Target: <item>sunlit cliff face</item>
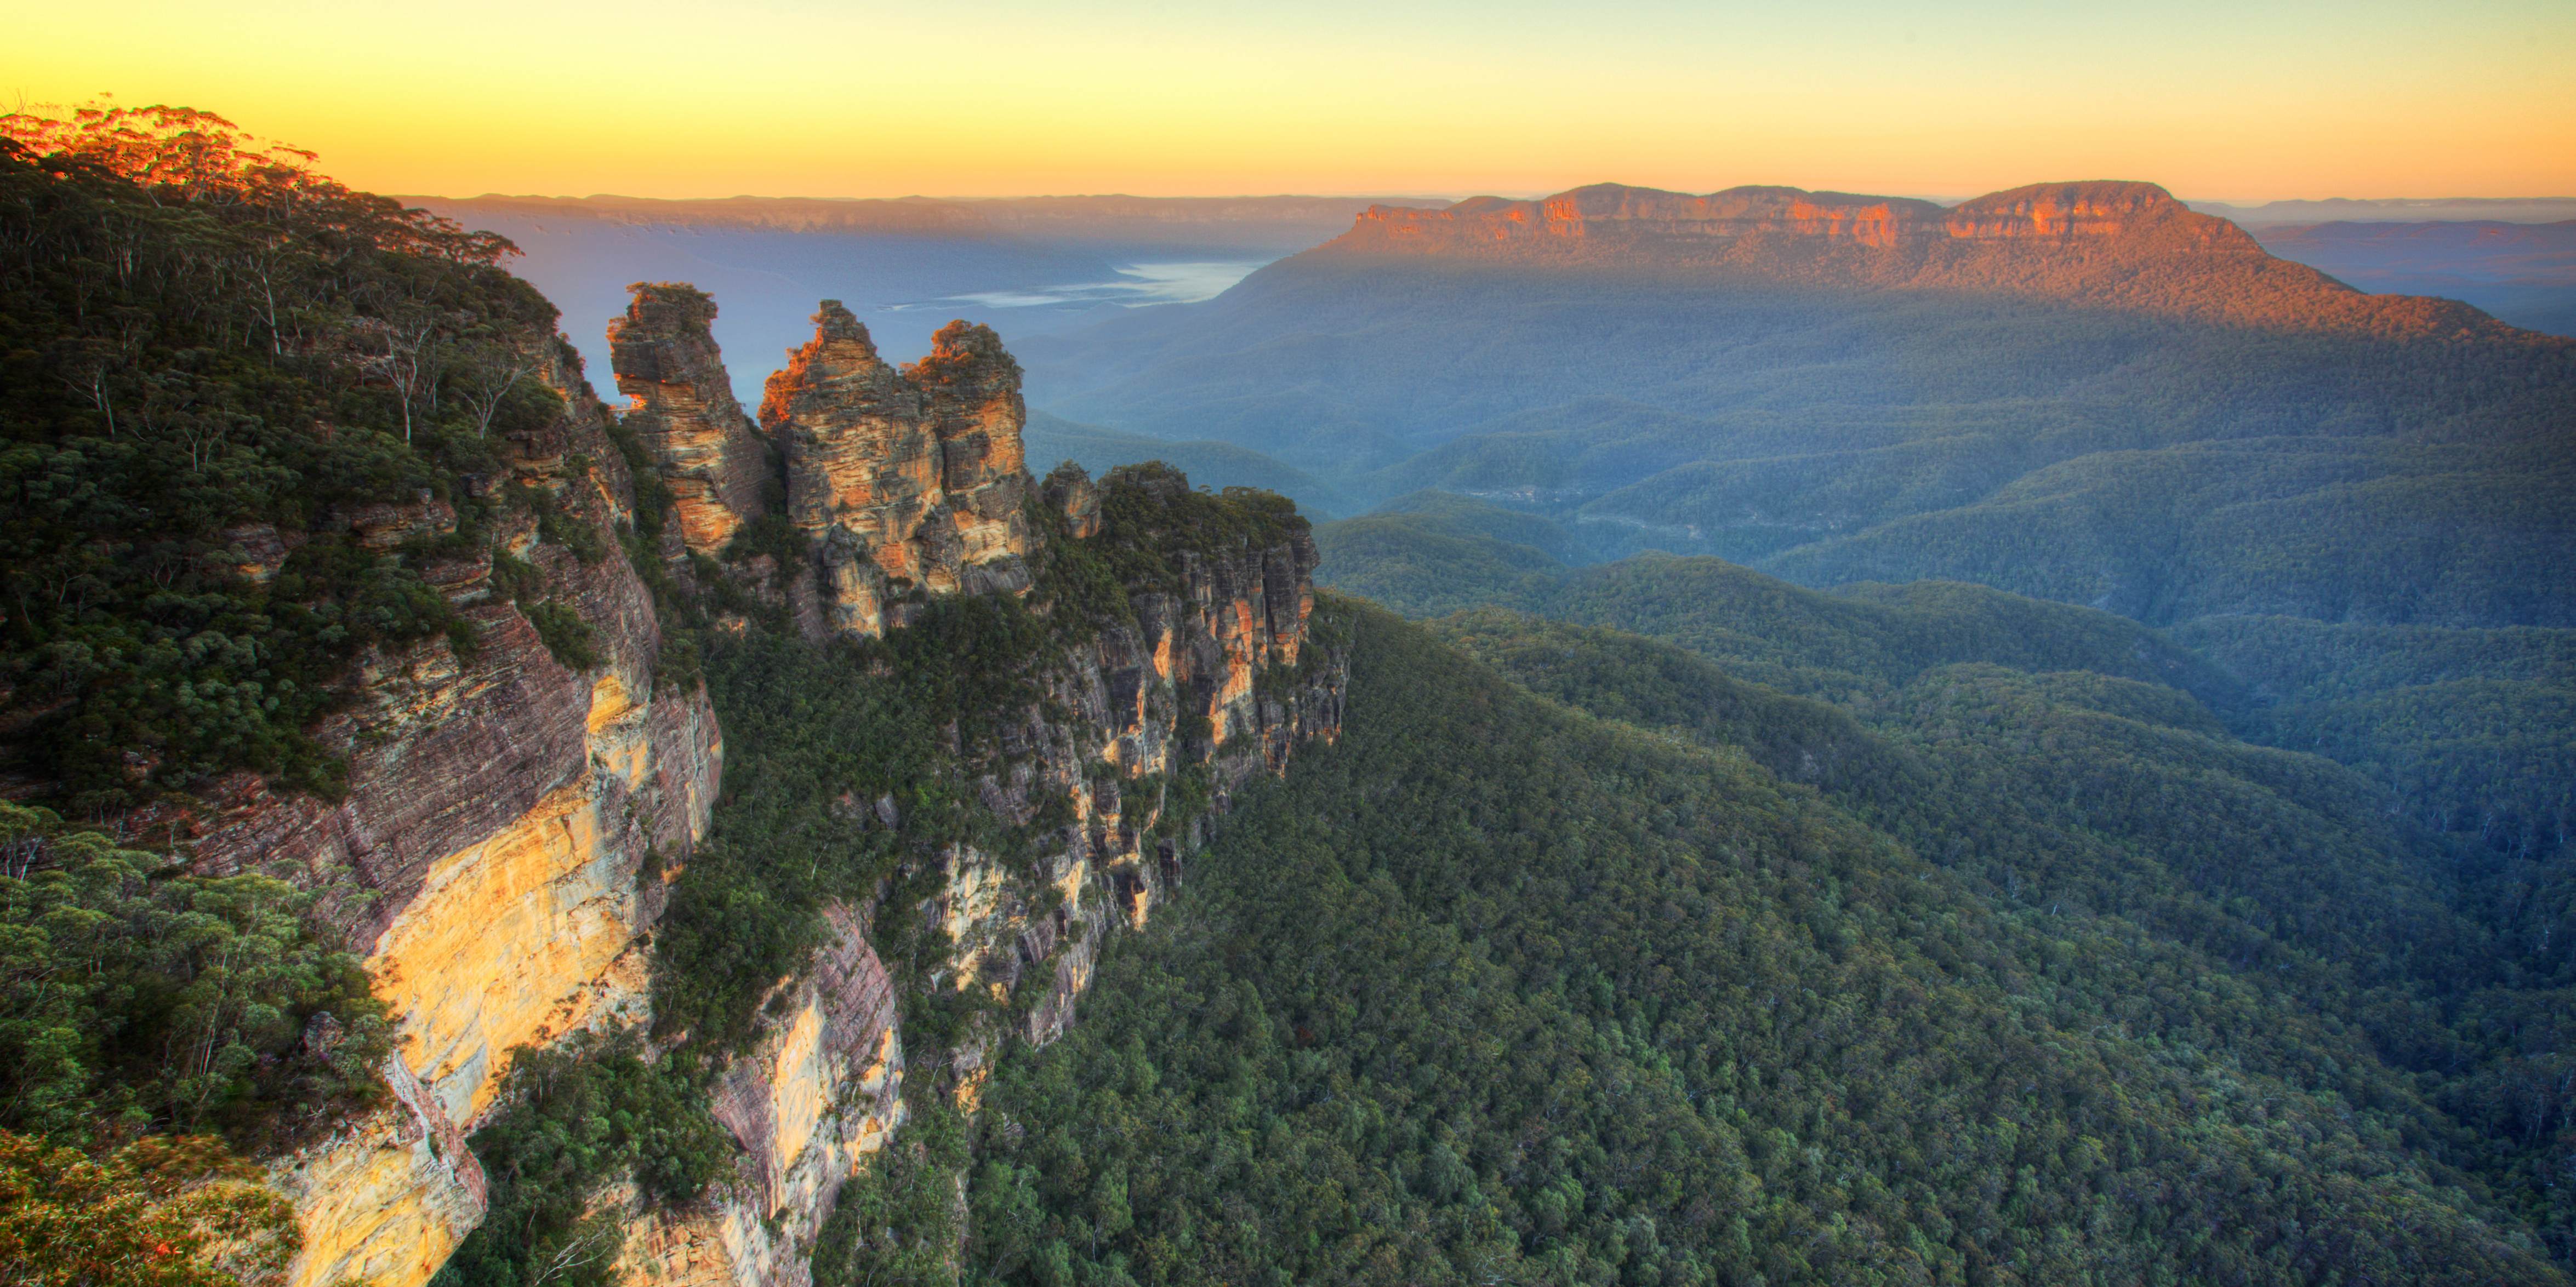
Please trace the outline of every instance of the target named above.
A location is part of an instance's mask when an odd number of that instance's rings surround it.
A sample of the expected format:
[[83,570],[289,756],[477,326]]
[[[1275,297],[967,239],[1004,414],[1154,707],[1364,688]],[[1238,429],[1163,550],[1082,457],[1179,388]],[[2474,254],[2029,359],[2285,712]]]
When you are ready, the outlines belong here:
[[1745,186],[1703,196],[1608,184],[1593,185],[1533,201],[1475,198],[1441,209],[1377,206],[1361,216],[1354,238],[1429,244],[1447,241],[1584,240],[1613,241],[1648,239],[1722,241],[1773,233],[1881,248],[1922,241],[2107,236],[2126,230],[2142,219],[2182,209],[2166,191],[2147,183],[2042,184],[1981,197],[1947,210],[1929,201]]

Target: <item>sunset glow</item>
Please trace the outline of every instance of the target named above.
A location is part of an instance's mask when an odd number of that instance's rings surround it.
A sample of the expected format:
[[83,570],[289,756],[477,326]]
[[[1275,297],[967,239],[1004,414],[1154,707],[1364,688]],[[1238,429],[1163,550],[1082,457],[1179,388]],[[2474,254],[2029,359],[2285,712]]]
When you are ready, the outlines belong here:
[[2551,0],[2486,0],[2473,4],[2062,6],[1997,1],[1931,10],[1881,1],[1824,9],[1631,1],[1583,8],[1527,3],[1380,5],[1343,0],[1214,7],[1131,1],[1070,7],[1006,0],[960,8],[782,0],[715,9],[660,1],[534,5],[477,0],[436,10],[275,0],[212,7],[147,0],[114,11],[59,4],[19,9],[0,67],[0,98],[67,104],[108,90],[126,104],[179,103],[220,111],[253,131],[318,151],[328,171],[362,189],[427,194],[613,192],[645,196],[1335,192],[1534,194],[1600,178],[1699,191],[1746,182],[1955,197],[2046,178],[2137,177],[2201,199],[2562,194],[2576,191],[2576,10]]

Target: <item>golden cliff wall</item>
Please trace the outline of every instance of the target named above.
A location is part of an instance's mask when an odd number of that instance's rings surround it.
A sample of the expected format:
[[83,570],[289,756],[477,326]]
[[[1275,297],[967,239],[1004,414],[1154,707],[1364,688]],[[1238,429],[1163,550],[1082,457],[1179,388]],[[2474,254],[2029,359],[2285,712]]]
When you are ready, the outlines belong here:
[[1741,187],[1699,196],[1603,183],[1524,202],[1482,196],[1439,208],[1372,206],[1343,237],[1306,254],[1320,260],[1429,257],[1470,265],[1685,275],[1717,284],[1785,285],[1842,290],[1943,290],[2018,295],[2228,324],[2362,332],[2386,336],[2500,335],[2510,328],[2457,301],[2364,294],[2306,266],[2274,258],[2232,222],[2192,211],[2153,183],[2096,181],[2037,184],[1981,196],[1946,209],[1926,201],[1769,187]]
[[[484,1177],[462,1141],[491,1103],[507,1049],[638,1015],[644,1002],[645,954],[638,938],[661,911],[661,883],[638,878],[655,855],[676,863],[704,831],[719,772],[722,740],[704,692],[654,688],[661,636],[651,596],[616,549],[612,526],[631,506],[631,482],[576,371],[560,359],[544,375],[573,409],[561,420],[506,443],[511,481],[549,494],[561,520],[590,526],[609,553],[590,564],[565,546],[538,540],[537,518],[524,510],[502,520],[495,542],[539,571],[542,597],[573,610],[590,629],[599,664],[577,671],[556,661],[521,608],[494,588],[490,552],[469,550],[420,569],[475,625],[480,646],[464,661],[442,640],[366,656],[344,707],[317,734],[349,761],[349,793],[338,803],[272,792],[252,773],[227,778],[195,809],[152,821],[183,836],[199,871],[292,870],[363,959],[396,1024],[388,1104],[327,1139],[277,1161],[272,1178],[295,1199],[307,1243],[289,1278],[298,1287],[358,1277],[378,1287],[417,1287],[482,1218]],[[430,500],[329,517],[377,548],[453,529],[453,508]]]

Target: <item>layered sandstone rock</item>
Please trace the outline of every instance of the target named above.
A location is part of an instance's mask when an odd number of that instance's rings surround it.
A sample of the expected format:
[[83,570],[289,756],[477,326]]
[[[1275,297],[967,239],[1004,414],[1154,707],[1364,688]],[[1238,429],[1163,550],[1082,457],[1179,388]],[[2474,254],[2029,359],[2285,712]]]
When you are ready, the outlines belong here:
[[[364,657],[348,706],[319,732],[351,762],[350,793],[338,804],[272,793],[250,774],[227,782],[198,808],[147,821],[191,836],[200,870],[295,869],[364,960],[397,1021],[387,1105],[273,1166],[274,1181],[296,1199],[307,1245],[291,1276],[297,1287],[357,1277],[382,1287],[419,1287],[483,1217],[484,1179],[464,1139],[493,1108],[509,1048],[646,1020],[648,932],[663,908],[664,881],[707,827],[722,745],[703,692],[654,687],[661,639],[650,593],[622,558],[584,564],[523,511],[498,519],[497,541],[589,626],[599,663],[577,672],[555,659],[518,605],[495,592],[488,553],[454,554],[421,569],[475,624],[480,646],[462,658],[442,641]],[[955,948],[923,986],[983,990],[1021,1002],[1009,1024],[987,1024],[909,1068],[893,981],[867,940],[868,908],[831,908],[829,944],[764,1005],[760,1038],[718,1073],[712,1108],[739,1148],[733,1175],[684,1209],[645,1203],[628,1183],[593,1196],[627,1212],[622,1282],[805,1287],[811,1246],[845,1182],[903,1126],[907,1077],[971,1109],[993,1056],[1007,1040],[1049,1041],[1069,1024],[1107,933],[1143,921],[1178,886],[1211,821],[1250,775],[1281,770],[1297,741],[1338,734],[1344,669],[1307,637],[1316,550],[1299,522],[1159,550],[1172,572],[1131,595],[1130,610],[1055,656],[1041,678],[1048,693],[990,746],[959,748],[977,794],[1008,826],[1069,817],[1029,869],[961,844],[929,856],[946,880],[920,911]],[[1102,489],[1077,469],[1058,471],[1039,494],[1064,525],[1032,521],[1017,367],[989,330],[957,324],[928,358],[900,372],[880,360],[854,317],[827,304],[815,339],[770,389],[790,469],[794,518],[815,536],[813,564],[780,570],[839,631],[898,630],[925,594],[1025,590],[1042,527],[1090,540],[1101,530]],[[552,513],[608,535],[631,516],[632,488],[598,407],[560,356],[547,376],[574,412],[505,446],[512,484],[549,493]],[[661,288],[621,328],[620,374],[666,445],[686,388],[697,426],[721,428],[723,368],[686,288]],[[727,493],[725,436],[699,456],[655,447],[654,462],[677,497],[702,462],[700,519],[743,521],[759,498]],[[456,510],[429,497],[329,519],[373,545],[452,530]],[[1205,504],[1171,473],[1143,480],[1121,505]],[[244,563],[261,563],[296,534],[243,533]],[[1173,782],[1193,773],[1209,787],[1181,814]],[[852,805],[896,826],[893,801]]]
[[787,454],[788,517],[812,537],[822,580],[822,624],[827,630],[875,636],[904,619],[899,599],[912,591],[936,594],[1026,588],[1032,536],[1022,505],[1027,489],[1019,435],[1025,419],[1017,366],[988,328],[958,322],[938,333],[932,355],[902,371],[881,359],[864,326],[836,301],[824,301],[816,317],[817,335],[768,381],[761,420]]
[[[1320,654],[1308,632],[1317,550],[1301,525],[1272,545],[1177,550],[1178,586],[1134,594],[1135,624],[1105,627],[1074,651],[1067,666],[1052,676],[1048,707],[1068,716],[1051,722],[1036,711],[1002,736],[1009,770],[979,781],[978,792],[999,817],[1018,826],[1034,820],[1053,797],[1069,801],[1074,819],[1043,868],[1054,893],[1011,884],[989,857],[969,850],[951,854],[949,890],[938,911],[955,945],[952,985],[1016,989],[1033,968],[1052,976],[1026,1017],[1026,1037],[1043,1043],[1061,1032],[1087,982],[1103,932],[1112,921],[1140,928],[1154,904],[1178,889],[1207,823],[1227,810],[1231,794],[1255,774],[1281,772],[1301,741],[1338,738],[1347,673],[1344,657]],[[1204,764],[1215,793],[1207,817],[1174,818],[1168,796],[1176,773]],[[1048,496],[1096,512],[1097,495],[1076,469],[1049,478]],[[1173,474],[1161,486],[1186,486]]]
[[[556,660],[518,605],[494,592],[489,551],[452,553],[419,569],[474,624],[478,646],[462,658],[444,638],[365,654],[349,684],[349,702],[315,733],[349,763],[348,793],[337,802],[271,790],[253,773],[228,777],[193,806],[128,821],[180,839],[197,870],[292,872],[363,961],[394,1016],[396,1053],[386,1072],[392,1103],[275,1165],[276,1182],[295,1197],[307,1244],[289,1279],[299,1287],[361,1277],[377,1287],[417,1287],[482,1217],[483,1180],[463,1142],[498,1091],[506,1050],[641,1015],[646,987],[644,933],[662,910],[663,884],[641,876],[656,857],[677,863],[704,832],[720,769],[721,739],[703,691],[654,687],[661,637],[650,594],[621,557],[585,564],[570,548],[539,541],[536,516],[522,510],[497,520],[496,543],[538,571],[542,595],[586,623],[599,664],[578,672]],[[631,505],[631,482],[577,373],[559,355],[543,374],[574,410],[563,419],[502,444],[514,483],[549,494],[559,520],[590,525],[605,545]],[[455,510],[429,499],[328,518],[366,541],[398,540],[451,528]]]
[[[906,1051],[896,998],[857,909],[831,910],[832,937],[809,976],[783,985],[753,1050],[724,1069],[714,1109],[740,1149],[734,1175],[702,1202],[680,1211],[648,1207],[619,1192],[629,1211],[620,1282],[806,1287],[811,1240],[833,1212],[838,1186],[892,1139],[906,1116],[902,1094],[908,1078],[972,1111],[992,1060],[1009,1040],[1051,1041],[1070,1025],[1108,933],[1143,925],[1155,905],[1183,885],[1189,861],[1235,790],[1256,773],[1280,771],[1299,741],[1338,736],[1346,678],[1342,657],[1318,655],[1308,631],[1316,550],[1301,526],[1271,544],[1176,550],[1177,584],[1134,596],[1134,621],[1099,629],[1046,674],[1047,697],[1001,730],[997,747],[964,748],[991,766],[971,787],[1004,824],[1028,826],[1061,800],[1072,818],[1043,848],[1034,875],[971,846],[949,845],[934,857],[945,877],[939,894],[919,909],[952,946],[947,963],[923,982],[931,988],[976,989],[1026,1002],[1009,1028],[980,1027],[924,1065]],[[1076,469],[1050,477],[1043,495],[1075,524],[1098,525],[1099,490]],[[1202,814],[1177,817],[1172,778],[1204,764],[1215,795]],[[900,822],[892,803],[850,800],[850,812],[889,827]],[[1144,502],[1176,499],[1186,482],[1173,474],[1147,487]]]
[[683,283],[636,283],[627,313],[610,323],[608,334],[617,389],[636,401],[620,418],[649,454],[674,499],[680,535],[688,550],[709,554],[722,548],[744,524],[760,513],[769,449],[737,402],[710,327],[718,312],[712,298]]
[[1843,289],[1923,289],[2031,296],[2225,323],[2412,336],[2498,333],[2510,329],[2457,301],[2363,294],[2311,268],[2274,258],[2230,221],[2196,213],[2151,183],[2102,181],[2040,184],[1994,193],[1947,208],[1921,200],[1746,186],[1699,196],[1603,183],[1523,202],[1482,196],[1437,209],[1377,206],[1360,216],[1350,232],[1310,254],[1319,259],[1430,256],[1468,263],[1677,274],[1708,280]]

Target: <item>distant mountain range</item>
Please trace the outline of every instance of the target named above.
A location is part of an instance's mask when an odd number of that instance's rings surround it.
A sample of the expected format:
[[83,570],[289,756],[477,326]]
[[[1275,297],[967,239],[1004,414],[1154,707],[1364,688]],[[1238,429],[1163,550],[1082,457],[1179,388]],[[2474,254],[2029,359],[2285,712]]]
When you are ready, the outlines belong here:
[[2550,223],[2525,223],[2491,220],[2444,222],[2343,222],[2257,225],[2250,230],[2270,253],[2321,269],[2350,284],[2375,292],[2446,296],[2469,302],[2514,325],[2561,335],[2576,335],[2576,218]]
[[[562,306],[575,343],[593,347],[601,322],[623,308],[628,284],[643,279],[691,281],[716,292],[726,305],[717,333],[751,380],[762,379],[784,350],[801,341],[815,300],[836,297],[865,315],[874,334],[897,355],[926,351],[931,331],[953,318],[984,322],[1015,338],[1092,324],[1141,306],[1207,299],[1259,266],[1339,238],[1370,207],[1435,208],[1448,203],[1424,199],[1308,196],[1163,198],[1105,195],[962,200],[739,197],[695,200],[487,195],[469,198],[410,196],[398,199],[510,237],[527,255],[516,268]],[[2459,297],[2519,326],[2575,331],[2576,289],[2558,263],[2499,256],[2490,240],[2426,255],[2435,243],[2419,239],[2393,260],[2381,247],[2304,238],[2308,225],[2324,219],[2576,218],[2576,201],[2462,200],[2432,202],[2282,202],[2243,208],[2196,202],[2194,208],[2243,223],[2279,257],[2317,266],[2364,290]],[[1453,207],[1462,212],[1532,204],[1481,198]],[[1899,201],[1899,209],[1927,218],[1944,208],[1924,201]],[[595,365],[607,354],[584,348]]]

